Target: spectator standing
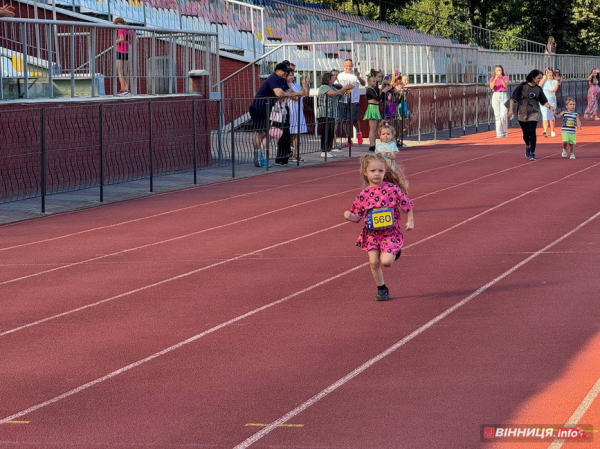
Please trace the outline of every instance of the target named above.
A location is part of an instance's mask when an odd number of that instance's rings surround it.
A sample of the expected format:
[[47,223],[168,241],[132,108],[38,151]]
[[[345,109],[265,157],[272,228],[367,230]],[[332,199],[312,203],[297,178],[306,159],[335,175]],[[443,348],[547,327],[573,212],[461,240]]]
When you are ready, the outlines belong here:
[[339,89],[334,87],[337,80],[337,73],[331,72],[326,72],[322,75],[321,82],[318,92],[318,102],[316,115],[320,130],[321,136],[321,157],[331,157],[335,156],[331,152],[335,138],[335,128],[339,110],[339,100],[346,90],[353,88],[351,84],[344,86],[339,86]]
[[353,88],[349,90],[350,98],[350,105],[346,102],[342,101],[340,104],[340,120],[343,122],[350,122],[355,127],[357,135],[357,141],[360,146],[363,142],[363,137],[360,129],[360,125],[358,115],[360,96],[360,86],[365,86],[366,84],[365,80],[361,77],[360,72],[354,66],[352,59],[346,59],[343,64],[344,71],[338,75],[338,81],[343,85],[353,84]]
[[[117,93],[117,95],[130,95],[130,90],[128,76],[129,45],[133,37],[133,31],[119,28],[117,32],[116,47],[115,45],[116,55],[116,63],[118,80],[119,80],[120,89]],[[117,25],[126,25],[125,19],[118,17],[114,19],[113,23]]]
[[587,107],[584,113],[584,118],[588,120],[600,120],[600,119],[597,115],[598,107],[598,95],[600,91],[600,71],[597,69],[593,69],[591,74],[587,77],[589,89],[588,87],[587,103],[588,101]]
[[553,55],[556,54],[557,46],[555,39],[553,36],[549,36],[548,41],[546,45],[546,48],[545,53]]
[[523,135],[523,139],[526,145],[525,155],[532,161],[536,160],[535,152],[537,140],[536,129],[540,116],[540,104],[549,108],[554,112],[554,108],[548,102],[542,89],[539,85],[544,73],[534,68],[526,77],[526,81],[520,84],[513,92],[511,98],[508,116],[512,118],[514,114],[513,111],[515,102],[517,105],[517,118],[521,127]]
[[291,92],[285,78],[291,70],[287,64],[280,63],[275,66],[274,71],[262,84],[259,88],[249,108],[253,132],[254,162],[255,166],[259,167],[267,165],[263,152],[266,144],[266,135],[269,125],[269,119],[271,108],[273,107],[275,98],[284,98],[304,95],[300,92]]
[[[545,74],[539,84],[543,91],[550,105],[556,109],[557,104],[556,101],[556,91],[558,88],[558,84],[554,78],[554,72],[552,68],[548,67],[545,72]],[[555,121],[555,117],[552,111],[548,108],[542,106],[541,109],[543,124],[543,136],[548,138],[548,127],[550,127],[550,136],[555,137],[556,135],[554,131]]]
[[489,86],[492,91],[492,97],[491,102],[495,118],[496,137],[499,138],[507,137],[508,133],[508,110],[505,105],[505,104],[508,99],[508,84],[509,80],[501,65],[494,66],[494,72],[489,81]]
[[377,84],[377,79],[376,75],[372,74],[367,78],[368,86],[366,92],[366,97],[368,105],[364,115],[363,120],[368,120],[369,124],[369,151],[375,151],[378,124],[381,119],[380,109],[381,93]]
[[561,73],[559,69],[555,69],[554,72],[554,78],[557,82],[556,98],[557,100],[557,109],[560,109],[564,107],[562,88],[563,78]]

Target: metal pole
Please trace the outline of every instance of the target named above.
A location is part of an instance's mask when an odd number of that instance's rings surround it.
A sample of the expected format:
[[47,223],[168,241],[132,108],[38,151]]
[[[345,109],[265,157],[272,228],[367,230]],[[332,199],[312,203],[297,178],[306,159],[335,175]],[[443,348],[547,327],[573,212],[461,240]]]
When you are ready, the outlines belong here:
[[193,132],[192,139],[192,148],[193,170],[193,183],[197,185],[197,149],[196,126],[196,109],[195,105],[196,101],[192,98],[192,128]]
[[41,171],[40,176],[41,198],[41,213],[46,213],[46,156],[45,121],[45,108],[41,108],[40,115],[40,134],[41,156]]
[[304,96],[298,97],[298,109],[297,120],[296,127],[297,125],[296,140],[296,154],[297,166],[301,165],[300,164],[300,126],[301,122],[302,106],[301,102],[302,102],[304,97],[302,97]]
[[99,105],[99,166],[100,188],[100,203],[104,202],[104,165],[103,142],[103,107],[101,103]]
[[448,102],[449,114],[448,118],[449,138],[453,137],[452,136],[452,88],[453,87],[449,86],[448,91]]
[[148,146],[148,152],[149,158],[148,163],[150,186],[150,192],[154,192],[153,185],[153,157],[152,144],[153,146],[152,137],[152,102],[148,101],[148,137],[149,141]]
[[266,130],[265,153],[263,156],[266,160],[266,171],[269,172],[270,158],[270,136],[269,132],[270,126],[270,117],[269,102],[272,100],[268,97],[265,102],[266,115],[267,119]]
[[235,100],[233,97],[231,100],[231,156],[232,174],[232,178],[235,178],[235,125],[234,121],[235,115]]

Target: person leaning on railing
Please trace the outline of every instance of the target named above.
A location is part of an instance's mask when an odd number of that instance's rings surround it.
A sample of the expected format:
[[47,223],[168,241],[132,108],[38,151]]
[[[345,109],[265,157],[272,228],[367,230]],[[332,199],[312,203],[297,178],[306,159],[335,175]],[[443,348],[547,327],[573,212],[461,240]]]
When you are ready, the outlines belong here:
[[9,5],[3,5],[0,9],[0,18],[5,17],[15,17],[15,13],[14,12],[15,8],[13,6]]
[[280,98],[306,96],[306,91],[293,92],[288,85],[286,80],[287,76],[292,70],[287,63],[280,63],[275,66],[274,72],[261,84],[249,108],[253,131],[254,163],[256,167],[268,166],[263,154],[266,144],[266,137],[269,126],[269,121],[270,111],[274,103],[274,97]]
[[354,88],[353,84],[348,84],[337,89],[333,87],[337,79],[337,73],[325,72],[321,78],[321,85],[318,91],[318,101],[316,117],[320,128],[321,140],[321,157],[333,157],[331,150],[333,147],[333,140],[335,136],[335,126],[339,108],[339,98],[348,90]]

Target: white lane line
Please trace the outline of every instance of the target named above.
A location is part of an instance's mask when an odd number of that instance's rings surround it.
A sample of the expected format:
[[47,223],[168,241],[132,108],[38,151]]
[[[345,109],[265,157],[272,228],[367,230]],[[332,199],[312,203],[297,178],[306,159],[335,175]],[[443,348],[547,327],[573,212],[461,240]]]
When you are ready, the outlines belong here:
[[130,248],[68,264],[63,265],[50,269],[33,273],[19,277],[0,282],[0,286],[28,279],[53,272],[87,263],[96,261],[110,257],[127,253],[158,245],[167,243],[194,236],[207,232],[238,224],[272,214],[332,197],[355,191],[355,188],[344,191],[295,204],[286,206],[282,208],[273,210],[235,221],[230,222],[190,233],[167,239],[153,242],[148,244]]
[[333,280],[344,276],[368,265],[368,262],[338,274],[290,295],[253,310],[230,320],[222,323],[214,327],[149,356],[78,387],[60,395],[7,417],[0,420],[0,425],[16,419],[85,390],[91,387],[121,374],[193,342],[222,328],[235,323],[277,305],[294,297],[298,296],[323,285]]
[[[600,393],[600,377],[593,386],[579,405],[573,414],[565,424],[565,427],[573,427],[577,425],[598,396]],[[548,449],[560,449],[565,442],[565,440],[555,440],[549,447]]]
[[[0,286],[27,279],[41,275],[95,261],[109,257],[126,253],[156,245],[162,244],[197,235],[206,232],[219,229],[227,226],[241,223],[253,219],[291,208],[328,198],[334,196],[356,191],[356,189],[351,189],[310,200],[250,217],[218,226],[171,238],[132,248],[127,249],[64,265],[50,269],[11,279],[0,282]],[[491,176],[524,166],[523,163],[515,166],[493,173],[468,181],[443,188],[433,192],[428,193],[414,199],[415,201],[422,198],[472,183]]]
[[[0,333],[0,337],[58,318],[66,316],[110,301],[172,281],[204,270],[210,268],[224,264],[253,254],[298,240],[307,236],[307,235],[292,239],[270,247],[264,248],[216,263],[191,272],[186,273],[170,278],[133,290],[83,306],[32,322],[23,325]],[[405,250],[444,234],[484,215],[495,210],[500,207],[550,185],[560,182],[569,177],[590,169],[600,164],[600,162],[591,166],[545,185],[536,188],[517,196],[498,205],[492,207],[474,216],[468,218],[450,227],[422,239],[409,245],[405,246]],[[319,233],[350,222],[345,222],[316,232]],[[315,234],[311,232],[308,236]]]
[[[368,262],[359,265],[278,300],[258,308],[220,324],[212,328],[110,373],[62,394],[4,418],[0,420],[0,425],[14,420],[76,394],[102,382],[109,380],[121,374],[195,341],[224,327],[235,323],[323,285],[367,266]],[[472,294],[447,310],[388,349],[342,379],[326,389],[286,415],[262,430],[237,447],[246,447],[256,441],[330,393],[366,369],[415,337],[448,315],[497,282],[551,247],[568,237],[589,222],[596,218],[600,213],[598,213],[541,250],[530,256]],[[346,224],[343,223],[335,227]]]
[[343,222],[332,226],[272,245],[265,247],[227,259],[166,279],[150,284],[92,303],[32,322],[26,324],[0,333],[0,337],[17,332],[26,328],[40,324],[57,318],[62,317],[120,298],[127,296],[175,281],[224,264],[255,254],[272,249],[309,237],[331,230],[350,223],[351,222]]
[[[261,190],[232,196],[199,204],[171,210],[147,216],[103,226],[93,228],[50,238],[0,248],[0,252],[53,241],[76,236],[88,233],[112,228],[138,222],[171,214],[185,211],[199,207],[203,207],[230,200],[281,189],[296,186],[301,184],[310,183],[324,179],[329,179],[335,176],[342,176],[357,172],[352,170],[312,179]],[[438,167],[420,172],[412,173],[411,176],[445,168],[479,159],[488,156],[484,155],[456,163],[451,165]],[[502,153],[509,150],[502,150],[504,151],[489,154],[492,155]],[[177,193],[182,191],[166,192],[163,194]],[[418,157],[406,159],[406,161],[419,158]],[[185,190],[189,190],[198,187],[193,187]],[[147,199],[148,197],[138,199]]]
[[314,396],[250,437],[238,445],[233,449],[243,449],[248,447],[262,438],[280,426],[296,416],[350,381],[378,362],[382,360],[446,317],[478,296],[485,291],[549,249],[561,242],[595,219],[600,216],[600,212],[597,213],[583,222],[573,229],[554,241],[512,267],[465,298],[447,309],[413,332],[357,368],[345,376],[329,386]]
[[[181,212],[200,207],[209,206],[218,203],[272,191],[291,187],[306,183],[318,181],[324,179],[328,179],[334,176],[340,176],[356,172],[353,170],[349,171],[308,180],[279,186],[232,196],[202,203],[175,209],[159,213],[112,224],[93,228],[46,239],[0,248],[0,252],[20,248],[31,245],[49,242],[71,237],[88,233],[112,228],[163,216],[175,213]],[[180,191],[167,192],[164,194],[173,193],[179,193]],[[147,199],[147,197],[139,199]]]

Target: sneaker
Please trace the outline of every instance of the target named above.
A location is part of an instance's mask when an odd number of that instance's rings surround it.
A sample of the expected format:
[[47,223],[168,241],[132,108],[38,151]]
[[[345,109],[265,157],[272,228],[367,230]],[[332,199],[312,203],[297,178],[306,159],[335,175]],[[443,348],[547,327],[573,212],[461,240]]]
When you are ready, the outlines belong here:
[[387,287],[383,290],[378,289],[378,291],[375,297],[375,300],[378,301],[385,301],[389,300],[389,290]]
[[117,95],[122,96],[130,95],[130,91],[126,90],[122,90],[117,93]]
[[531,154],[530,149],[529,147],[526,147],[525,154],[527,158],[530,158]]
[[530,158],[529,156],[530,161],[536,161],[536,157],[534,153],[530,153]]
[[325,157],[332,158],[336,156],[333,153],[329,152],[325,153],[327,152],[321,152],[321,157]]
[[565,149],[563,149],[561,157],[562,156],[563,158],[567,158],[568,156],[567,150]]
[[547,133],[548,132],[544,131],[542,132],[542,136],[547,137],[548,137]]
[[344,151],[343,150],[343,149],[338,147],[335,148],[330,151],[333,152],[339,153]]
[[401,248],[396,255],[395,258],[396,262],[400,257],[402,252]]
[[576,159],[575,155],[576,154],[572,153],[571,152],[570,159]]
[[550,136],[553,137],[557,136],[556,135],[556,133],[555,132],[551,132]]
[[362,132],[358,132],[360,133],[357,133],[357,141],[358,145],[362,145],[363,143],[363,139]]

